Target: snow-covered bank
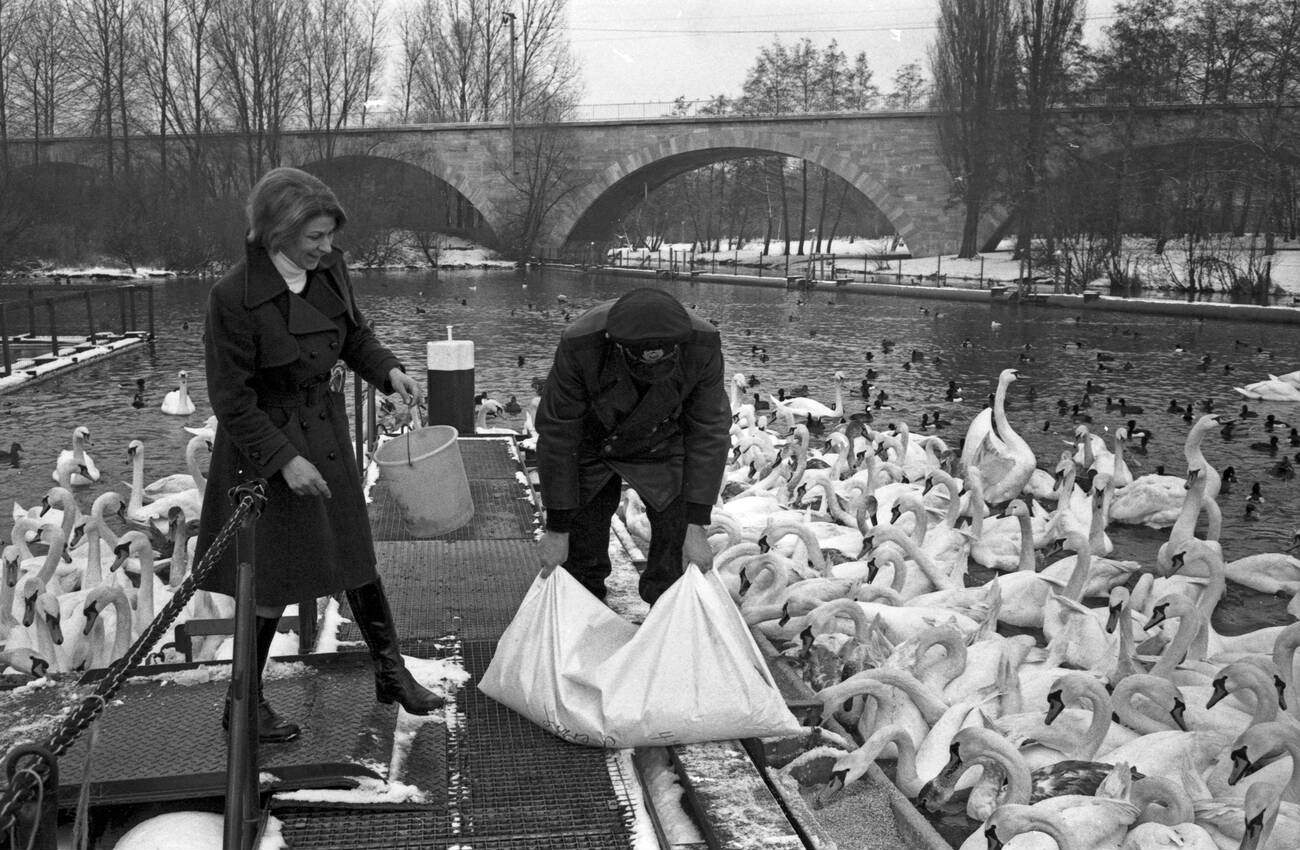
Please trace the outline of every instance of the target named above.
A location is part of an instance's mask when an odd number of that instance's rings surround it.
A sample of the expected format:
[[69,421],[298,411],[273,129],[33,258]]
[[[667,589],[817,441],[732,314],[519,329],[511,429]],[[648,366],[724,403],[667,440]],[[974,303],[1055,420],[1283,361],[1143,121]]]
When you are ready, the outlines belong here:
[[[781,255],[785,243],[773,241],[764,256],[762,241],[750,241],[737,246],[723,242],[723,251],[699,251],[690,243],[664,243],[657,249],[623,247],[610,250],[607,260],[618,265],[657,267],[694,262],[694,267],[735,267],[741,271],[763,269],[763,274],[788,274],[829,279],[833,272],[861,278],[862,273],[897,274],[904,278],[941,276],[972,281],[1007,281],[1020,278],[1025,272],[1020,261],[1014,258],[1009,240],[999,246],[999,250],[964,259],[951,255],[908,257],[907,245],[889,238],[867,239],[837,238],[820,253],[812,254],[814,243],[805,239],[803,255]],[[1179,292],[1175,278],[1185,278],[1188,258],[1183,244],[1171,240],[1157,253],[1153,239],[1126,238],[1120,266],[1144,282],[1144,292]],[[1300,244],[1286,242],[1271,257],[1256,257],[1257,266],[1269,262],[1272,284],[1285,295],[1300,296]],[[1250,248],[1248,237],[1225,244],[1223,262],[1244,267]],[[1084,284],[1089,291],[1107,291],[1110,281],[1098,277]],[[1052,279],[1051,268],[1035,267],[1031,276]],[[791,242],[791,251],[798,251],[798,242]]]

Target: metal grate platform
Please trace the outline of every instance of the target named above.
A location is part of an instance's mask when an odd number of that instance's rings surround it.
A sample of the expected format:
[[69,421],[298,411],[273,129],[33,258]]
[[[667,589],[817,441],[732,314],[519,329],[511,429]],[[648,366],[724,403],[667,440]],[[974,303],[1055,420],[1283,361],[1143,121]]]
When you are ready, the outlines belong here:
[[467,540],[533,538],[535,528],[539,522],[531,491],[525,484],[512,479],[472,479],[468,482],[475,513],[467,524],[451,532],[430,538],[417,538],[407,532],[398,503],[385,483],[380,481],[371,490],[372,503],[367,508],[373,536],[376,541]]
[[[474,848],[582,850],[625,850],[630,844],[632,807],[625,787],[611,780],[604,751],[565,743],[469,686],[458,694],[458,722],[449,729],[447,766],[451,776],[446,811],[386,812],[345,813],[306,811],[277,803],[274,814],[283,822],[283,835],[291,848],[316,848],[320,850],[358,850],[377,847],[414,848]],[[490,660],[496,641],[467,641],[462,647],[466,669],[474,679],[480,678]]]
[[[128,680],[111,707],[102,716],[89,774],[91,805],[153,801],[223,795],[226,781],[226,736],[219,722],[229,678],[187,684],[163,683],[149,675],[164,668],[145,669],[142,676]],[[302,725],[302,736],[294,742],[260,748],[260,769],[279,778],[275,789],[353,787],[357,777],[378,777],[372,765],[386,765],[391,755],[397,708],[373,701],[373,670],[369,657],[350,653],[337,655],[301,656],[288,659],[303,665],[296,673],[290,668],[272,669],[264,684],[267,697],[283,715]],[[83,735],[60,760],[60,805],[73,805],[85,773],[88,735]],[[168,665],[167,669],[200,669],[202,665]]]
[[505,478],[513,480],[521,469],[518,453],[514,446],[514,439],[508,436],[476,436],[458,438],[458,445],[468,476],[473,479],[486,479]]
[[[532,539],[495,540],[376,542],[378,569],[390,601],[405,653],[417,656],[428,655],[422,645],[455,629],[459,617],[459,634],[467,640],[497,639],[509,623],[536,575],[537,562]],[[362,640],[354,625],[348,624],[339,630],[340,641]]]

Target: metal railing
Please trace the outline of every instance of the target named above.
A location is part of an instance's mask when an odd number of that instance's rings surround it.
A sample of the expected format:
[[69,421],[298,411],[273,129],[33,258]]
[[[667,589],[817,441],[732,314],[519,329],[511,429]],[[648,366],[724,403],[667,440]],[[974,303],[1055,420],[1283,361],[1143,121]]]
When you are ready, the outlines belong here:
[[[0,302],[0,377],[9,377],[16,362],[27,358],[17,356],[19,348],[31,354],[58,357],[66,345],[94,340],[100,334],[148,333],[148,339],[155,336],[155,299],[152,285],[127,284],[108,288],[87,288],[79,291],[52,295],[35,287],[27,287],[25,298],[8,299]],[[141,326],[140,309],[145,313],[145,326]]]

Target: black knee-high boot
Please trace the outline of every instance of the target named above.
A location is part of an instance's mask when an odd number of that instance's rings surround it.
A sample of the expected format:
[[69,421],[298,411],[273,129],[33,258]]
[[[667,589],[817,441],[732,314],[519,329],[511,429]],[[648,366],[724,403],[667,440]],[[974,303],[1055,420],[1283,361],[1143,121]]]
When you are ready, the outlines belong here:
[[356,623],[365,638],[375,666],[376,699],[387,705],[397,701],[409,714],[426,715],[444,705],[443,699],[420,685],[407,669],[401,656],[398,638],[388,601],[381,582],[377,579],[372,583],[347,591],[346,595]]
[[[270,648],[276,634],[279,618],[266,618],[259,616],[256,619],[256,659],[259,682],[258,735],[260,743],[282,743],[291,741],[300,736],[300,728],[297,724],[281,719],[266,699],[260,683],[262,674],[269,656]],[[231,703],[231,697],[228,690],[223,711],[222,725],[228,732]]]

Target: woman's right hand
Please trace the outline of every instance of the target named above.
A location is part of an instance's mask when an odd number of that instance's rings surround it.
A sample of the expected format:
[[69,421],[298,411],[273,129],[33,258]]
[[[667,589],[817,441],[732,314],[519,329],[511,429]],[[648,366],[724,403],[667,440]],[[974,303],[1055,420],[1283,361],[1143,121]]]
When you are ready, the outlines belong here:
[[328,499],[331,495],[328,485],[315,466],[303,456],[299,455],[293,458],[281,468],[281,473],[286,483],[294,494],[300,496],[318,496]]

